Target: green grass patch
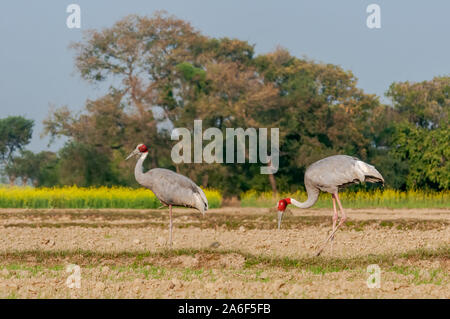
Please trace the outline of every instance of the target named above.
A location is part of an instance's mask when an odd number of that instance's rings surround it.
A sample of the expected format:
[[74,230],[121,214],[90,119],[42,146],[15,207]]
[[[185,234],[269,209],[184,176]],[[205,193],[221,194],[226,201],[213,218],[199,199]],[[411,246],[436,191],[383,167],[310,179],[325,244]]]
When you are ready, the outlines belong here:
[[424,269],[416,267],[410,266],[402,266],[394,265],[387,270],[391,271],[401,275],[408,276],[412,277],[411,283],[416,285],[427,284],[441,285],[445,279],[449,277],[449,275],[446,271],[441,268],[431,269]]
[[[244,268],[262,267],[277,267],[287,269],[302,269],[317,273],[324,273],[355,269],[360,269],[370,264],[376,264],[380,266],[393,267],[395,260],[400,259],[421,260],[450,259],[450,246],[446,245],[435,249],[420,248],[401,253],[389,254],[382,254],[339,258],[333,257],[316,256],[297,258],[256,255],[235,250],[188,249],[166,249],[158,252],[140,251],[102,252],[82,250],[61,250],[57,251],[35,250],[12,252],[0,252],[0,259],[14,265],[10,267],[20,267],[21,263],[28,264],[34,262],[29,262],[30,257],[34,257],[35,263],[45,263],[49,267],[61,270],[61,261],[70,259],[71,263],[82,265],[99,266],[102,260],[107,260],[114,264],[115,260],[120,263],[124,263],[129,267],[139,269],[143,266],[148,265],[153,266],[151,257],[170,262],[170,258],[186,255],[191,256],[209,256],[233,254],[239,254],[245,258]],[[197,268],[186,271],[188,275],[196,275]],[[116,269],[120,270],[125,265],[118,265]],[[159,272],[158,267],[153,270]],[[207,257],[205,262],[207,265]]]

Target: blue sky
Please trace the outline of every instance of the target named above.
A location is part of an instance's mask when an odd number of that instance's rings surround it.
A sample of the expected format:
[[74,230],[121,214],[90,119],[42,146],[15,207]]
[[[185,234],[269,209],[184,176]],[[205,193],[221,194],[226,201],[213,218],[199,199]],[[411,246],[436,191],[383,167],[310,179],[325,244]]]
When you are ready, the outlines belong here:
[[[166,0],[92,1],[80,0],[14,1],[3,1],[0,13],[0,117],[11,115],[21,115],[34,119],[36,124],[32,141],[27,148],[34,151],[47,149],[48,138],[41,139],[42,121],[48,113],[50,104],[57,106],[66,105],[74,110],[81,110],[87,98],[95,98],[105,93],[104,88],[91,86],[81,79],[74,68],[74,54],[68,47],[71,42],[81,40],[83,30],[108,27],[121,18],[129,14],[151,15],[155,10],[165,10],[169,13],[191,22],[193,26],[209,36],[238,38],[253,43],[257,54],[270,52],[280,45],[299,57],[305,56],[316,61],[337,64],[352,71],[359,80],[359,86],[367,92],[382,96],[393,81],[419,81],[432,79],[435,75],[450,75],[450,17],[450,1],[444,0],[423,1],[401,0],[392,1],[382,0],[310,1],[290,0],[229,0],[225,1],[205,0]],[[68,29],[66,25],[66,8],[71,2],[81,6],[81,29]],[[369,29],[366,25],[366,7],[373,2],[381,7],[381,29]],[[63,145],[61,140],[51,146],[50,150],[56,150]]]

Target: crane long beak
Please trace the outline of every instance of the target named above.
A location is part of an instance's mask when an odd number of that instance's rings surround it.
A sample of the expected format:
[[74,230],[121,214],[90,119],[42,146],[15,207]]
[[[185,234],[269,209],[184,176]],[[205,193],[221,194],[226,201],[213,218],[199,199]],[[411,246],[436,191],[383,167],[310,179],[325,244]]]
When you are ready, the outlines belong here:
[[134,156],[138,154],[138,152],[139,151],[135,150],[133,152],[129,154],[127,158],[124,160],[127,160]]
[[282,218],[283,214],[283,211],[278,210],[278,230],[280,229],[281,225]]

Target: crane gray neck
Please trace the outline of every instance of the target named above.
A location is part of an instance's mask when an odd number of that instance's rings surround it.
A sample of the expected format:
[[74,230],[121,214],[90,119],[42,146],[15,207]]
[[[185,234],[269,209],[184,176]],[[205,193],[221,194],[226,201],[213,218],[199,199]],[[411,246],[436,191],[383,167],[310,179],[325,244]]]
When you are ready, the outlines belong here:
[[143,180],[144,182],[143,164],[148,155],[148,152],[143,152],[136,164],[135,169],[135,177],[138,183],[142,184]]
[[320,191],[318,189],[314,189],[310,188],[308,189],[307,190],[308,197],[307,200],[304,202],[300,202],[292,198],[291,199],[291,204],[297,207],[302,208],[308,208],[312,206],[317,202]]

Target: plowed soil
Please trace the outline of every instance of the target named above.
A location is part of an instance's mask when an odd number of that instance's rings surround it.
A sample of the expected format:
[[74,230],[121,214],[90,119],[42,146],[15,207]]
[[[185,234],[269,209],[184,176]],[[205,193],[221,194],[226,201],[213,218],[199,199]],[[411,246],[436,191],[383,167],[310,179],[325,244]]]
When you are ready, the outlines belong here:
[[[168,246],[168,210],[30,210],[6,209],[0,210],[0,298],[450,298],[450,209],[418,209],[406,210],[369,209],[347,210],[349,219],[337,233],[332,245],[328,245],[319,258],[314,255],[331,230],[331,210],[321,209],[288,211],[284,217],[281,230],[276,230],[276,211],[265,208],[224,208],[209,210],[205,217],[191,209],[174,209],[174,237],[172,250]],[[367,282],[370,275],[366,268],[372,264],[378,265],[380,270],[379,287],[369,288]],[[76,275],[68,270],[68,265],[78,265],[80,269],[80,288],[67,286],[67,277]]]

